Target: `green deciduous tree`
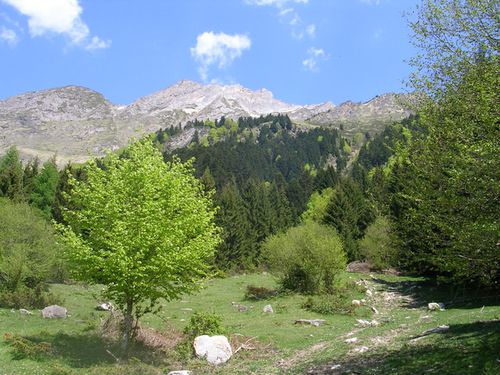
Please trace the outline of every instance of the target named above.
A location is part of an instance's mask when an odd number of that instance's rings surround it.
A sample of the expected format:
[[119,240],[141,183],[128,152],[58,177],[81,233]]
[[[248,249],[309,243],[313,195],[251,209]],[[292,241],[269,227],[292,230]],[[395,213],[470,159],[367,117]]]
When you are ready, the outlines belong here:
[[500,251],[498,247],[500,228],[498,220],[500,216],[499,162],[498,153],[500,146],[500,118],[498,111],[500,79],[498,57],[493,57],[475,65],[464,77],[459,87],[448,89],[445,96],[434,105],[430,104],[422,110],[423,123],[428,126],[428,136],[414,141],[408,149],[400,152],[407,155],[394,171],[391,189],[394,193],[391,206],[392,222],[400,240],[401,252],[407,267],[418,271],[440,275],[459,283],[477,282],[493,285],[498,281],[500,273]]
[[69,208],[62,213],[68,226],[60,226],[69,247],[68,257],[73,265],[74,276],[80,279],[105,285],[104,295],[113,300],[124,314],[124,331],[123,342],[124,354],[127,355],[130,340],[133,335],[133,321],[155,308],[160,298],[171,300],[200,288],[199,280],[207,275],[210,261],[219,242],[219,231],[214,222],[215,210],[212,206],[211,194],[206,194],[201,183],[194,177],[191,163],[182,164],[177,160],[165,163],[160,152],[147,139],[130,145],[122,155],[110,154],[99,165],[93,160],[84,166],[86,181],[77,181],[70,176],[71,193],[68,198]]
[[410,20],[410,26],[413,32],[411,40],[420,52],[411,60],[411,64],[416,69],[410,82],[416,89],[423,91],[432,98],[440,97],[451,86],[456,87],[465,73],[481,59],[500,54],[500,6],[498,0],[423,0]]

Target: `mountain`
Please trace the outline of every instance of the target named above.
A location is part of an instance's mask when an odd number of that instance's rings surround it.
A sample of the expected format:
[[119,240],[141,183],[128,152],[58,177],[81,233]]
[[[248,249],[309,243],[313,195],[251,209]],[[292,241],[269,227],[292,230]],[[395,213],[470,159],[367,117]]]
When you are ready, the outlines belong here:
[[102,155],[106,149],[114,150],[126,144],[131,138],[194,120],[216,119],[223,116],[235,119],[239,117],[256,117],[272,113],[286,113],[297,124],[343,126],[348,130],[373,131],[373,124],[377,130],[381,124],[407,117],[408,113],[398,102],[395,94],[381,95],[366,103],[355,103],[349,102],[336,106],[329,102],[315,105],[300,106],[286,103],[274,98],[272,93],[265,89],[253,91],[238,85],[201,84],[193,81],[181,81],[168,88],[139,99],[129,105],[121,106],[113,104],[98,92],[80,86],[69,86],[27,93],[0,101],[0,155],[11,145],[16,145],[24,158],[36,156],[46,160],[55,153],[61,164],[67,161],[81,162],[95,155]]

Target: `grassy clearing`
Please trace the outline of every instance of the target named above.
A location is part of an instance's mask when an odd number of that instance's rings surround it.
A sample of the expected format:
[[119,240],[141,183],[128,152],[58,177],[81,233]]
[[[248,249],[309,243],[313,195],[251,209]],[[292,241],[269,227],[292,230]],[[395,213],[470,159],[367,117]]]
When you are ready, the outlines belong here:
[[[451,294],[425,284],[424,280],[386,276],[371,278],[366,275],[349,275],[355,278],[365,278],[375,293],[369,303],[377,308],[380,313],[371,316],[323,315],[306,311],[300,308],[306,297],[295,295],[282,295],[265,300],[249,301],[244,299],[247,284],[272,288],[277,286],[272,275],[254,274],[211,280],[199,294],[186,297],[182,300],[163,304],[163,309],[157,316],[149,315],[144,317],[141,325],[163,333],[163,337],[175,342],[193,312],[208,312],[222,315],[224,325],[230,334],[234,348],[247,341],[256,350],[240,350],[227,365],[216,368],[207,367],[204,361],[193,359],[185,361],[171,350],[164,352],[137,346],[133,353],[134,359],[127,365],[117,364],[112,354],[118,352],[117,344],[98,335],[98,328],[109,313],[94,311],[100,287],[85,288],[77,285],[53,285],[53,291],[62,295],[71,316],[64,320],[43,320],[36,311],[33,316],[26,316],[0,308],[0,334],[10,333],[29,340],[34,343],[48,342],[50,351],[35,358],[17,358],[11,347],[3,340],[0,344],[0,375],[43,374],[163,374],[175,369],[190,369],[196,374],[289,374],[300,373],[333,374],[354,371],[370,374],[416,374],[420,373],[473,374],[499,370],[500,336],[500,311],[498,298],[471,297],[460,293]],[[320,327],[293,325],[295,319],[325,319],[327,323]],[[368,328],[357,327],[356,318],[377,319],[382,325]],[[446,311],[428,312],[425,304],[430,301],[446,302]],[[451,326],[447,332],[418,337],[422,332],[443,324]],[[273,306],[275,314],[264,314],[261,309],[269,303]],[[349,337],[356,337],[358,342],[350,345],[343,341]],[[352,298],[362,299],[364,295],[353,290]],[[249,310],[241,312],[233,303],[246,306]],[[354,351],[365,345],[369,350],[361,354]],[[332,371],[334,365],[341,366]]]

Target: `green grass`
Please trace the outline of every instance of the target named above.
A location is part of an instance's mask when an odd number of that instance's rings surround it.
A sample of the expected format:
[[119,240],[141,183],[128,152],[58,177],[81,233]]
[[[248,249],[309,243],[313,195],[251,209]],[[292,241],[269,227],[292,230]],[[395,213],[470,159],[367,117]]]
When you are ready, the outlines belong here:
[[[303,373],[313,368],[313,373],[322,374],[334,364],[341,364],[341,372],[350,370],[370,374],[417,374],[424,373],[457,374],[496,373],[500,364],[500,322],[500,311],[497,298],[467,295],[433,287],[420,279],[386,276],[372,279],[366,275],[350,275],[350,277],[368,279],[377,289],[379,316],[372,316],[383,324],[378,327],[356,328],[356,316],[340,315],[323,315],[306,311],[300,308],[306,297],[295,295],[281,295],[268,300],[254,301],[243,300],[247,284],[276,288],[275,278],[267,274],[251,274],[211,280],[201,292],[173,302],[165,302],[159,315],[146,315],[140,324],[174,335],[180,333],[194,312],[216,313],[223,317],[223,324],[234,340],[249,341],[257,350],[241,350],[224,366],[212,369],[202,360],[192,359],[185,361],[174,353],[156,353],[143,347],[136,347],[132,355],[136,358],[127,365],[117,363],[111,354],[120,352],[117,343],[103,338],[97,333],[101,320],[106,318],[109,313],[94,311],[100,287],[85,288],[78,285],[53,285],[52,291],[62,296],[71,316],[63,320],[44,320],[37,311],[31,316],[25,316],[7,309],[0,309],[0,334],[10,333],[27,339],[34,343],[45,342],[50,344],[51,354],[34,359],[16,359],[11,346],[4,341],[0,342],[0,375],[43,374],[164,374],[173,369],[191,369],[196,374],[286,374]],[[381,300],[384,292],[394,292],[411,298],[397,305],[387,305]],[[414,341],[410,341],[425,330],[447,323],[451,327],[446,333],[429,335]],[[327,323],[320,327],[293,325],[295,319],[325,319]],[[427,312],[426,303],[431,301],[446,302],[447,310],[438,312]],[[359,344],[345,344],[345,335],[353,330]],[[361,355],[352,353],[353,347],[367,345],[370,349]],[[264,314],[261,309],[267,304],[273,305],[274,314]],[[231,302],[247,306],[249,311],[240,312]],[[363,298],[360,293],[353,290],[351,298]]]

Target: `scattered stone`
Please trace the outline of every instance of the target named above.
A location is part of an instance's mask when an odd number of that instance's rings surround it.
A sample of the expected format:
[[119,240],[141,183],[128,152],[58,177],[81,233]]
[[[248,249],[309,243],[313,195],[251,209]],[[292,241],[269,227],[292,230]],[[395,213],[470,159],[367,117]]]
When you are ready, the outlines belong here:
[[330,369],[333,370],[335,370],[341,368],[341,365],[339,364],[334,364],[336,365],[332,365]]
[[373,292],[369,289],[366,290],[366,295],[367,297],[371,297],[373,296]]
[[350,344],[355,343],[359,340],[358,339],[357,337],[353,337],[353,338],[346,339],[345,342],[345,343]]
[[263,312],[266,313],[272,313],[274,312],[272,306],[270,305],[266,305],[265,307],[264,305]]
[[22,308],[20,309],[19,310],[20,314],[23,315],[32,315],[32,312],[26,309]]
[[249,310],[249,307],[245,306],[246,305],[241,305],[235,302],[231,302],[232,306],[236,308],[240,312],[245,312]]
[[354,306],[358,307],[362,305],[360,304],[362,304],[360,300],[359,300],[353,299],[355,300],[352,300],[351,304]]
[[361,327],[375,327],[380,325],[381,324],[377,321],[375,320],[367,321],[369,320],[357,319],[356,320]]
[[373,306],[370,307],[374,314],[379,314],[379,311]]
[[114,309],[113,305],[109,302],[104,302],[106,303],[102,303],[96,306],[96,310],[101,311],[113,311]]
[[191,308],[181,308],[181,311],[188,311],[189,312],[194,310]]
[[357,353],[361,353],[365,352],[369,350],[369,348],[365,346],[360,346],[362,347],[358,347],[352,350]]
[[172,371],[167,374],[168,375],[192,375],[192,372],[188,370],[180,370],[178,371]]
[[430,302],[432,303],[428,303],[428,309],[431,311],[435,311],[439,310],[440,311],[444,311],[444,304],[442,303]]
[[366,300],[364,299],[362,299],[360,300],[362,304],[365,304],[366,302]]
[[321,319],[312,320],[304,319],[298,319],[300,320],[296,320],[294,324],[299,324],[312,325],[316,327],[323,325],[326,321]]
[[67,309],[63,307],[56,305],[53,305],[46,307],[42,310],[42,314],[43,318],[66,318],[67,316]]
[[195,338],[193,344],[195,351],[196,355],[201,358],[205,357],[208,362],[213,365],[218,365],[227,362],[231,357],[233,353],[227,337],[221,335],[215,336],[202,335]]

